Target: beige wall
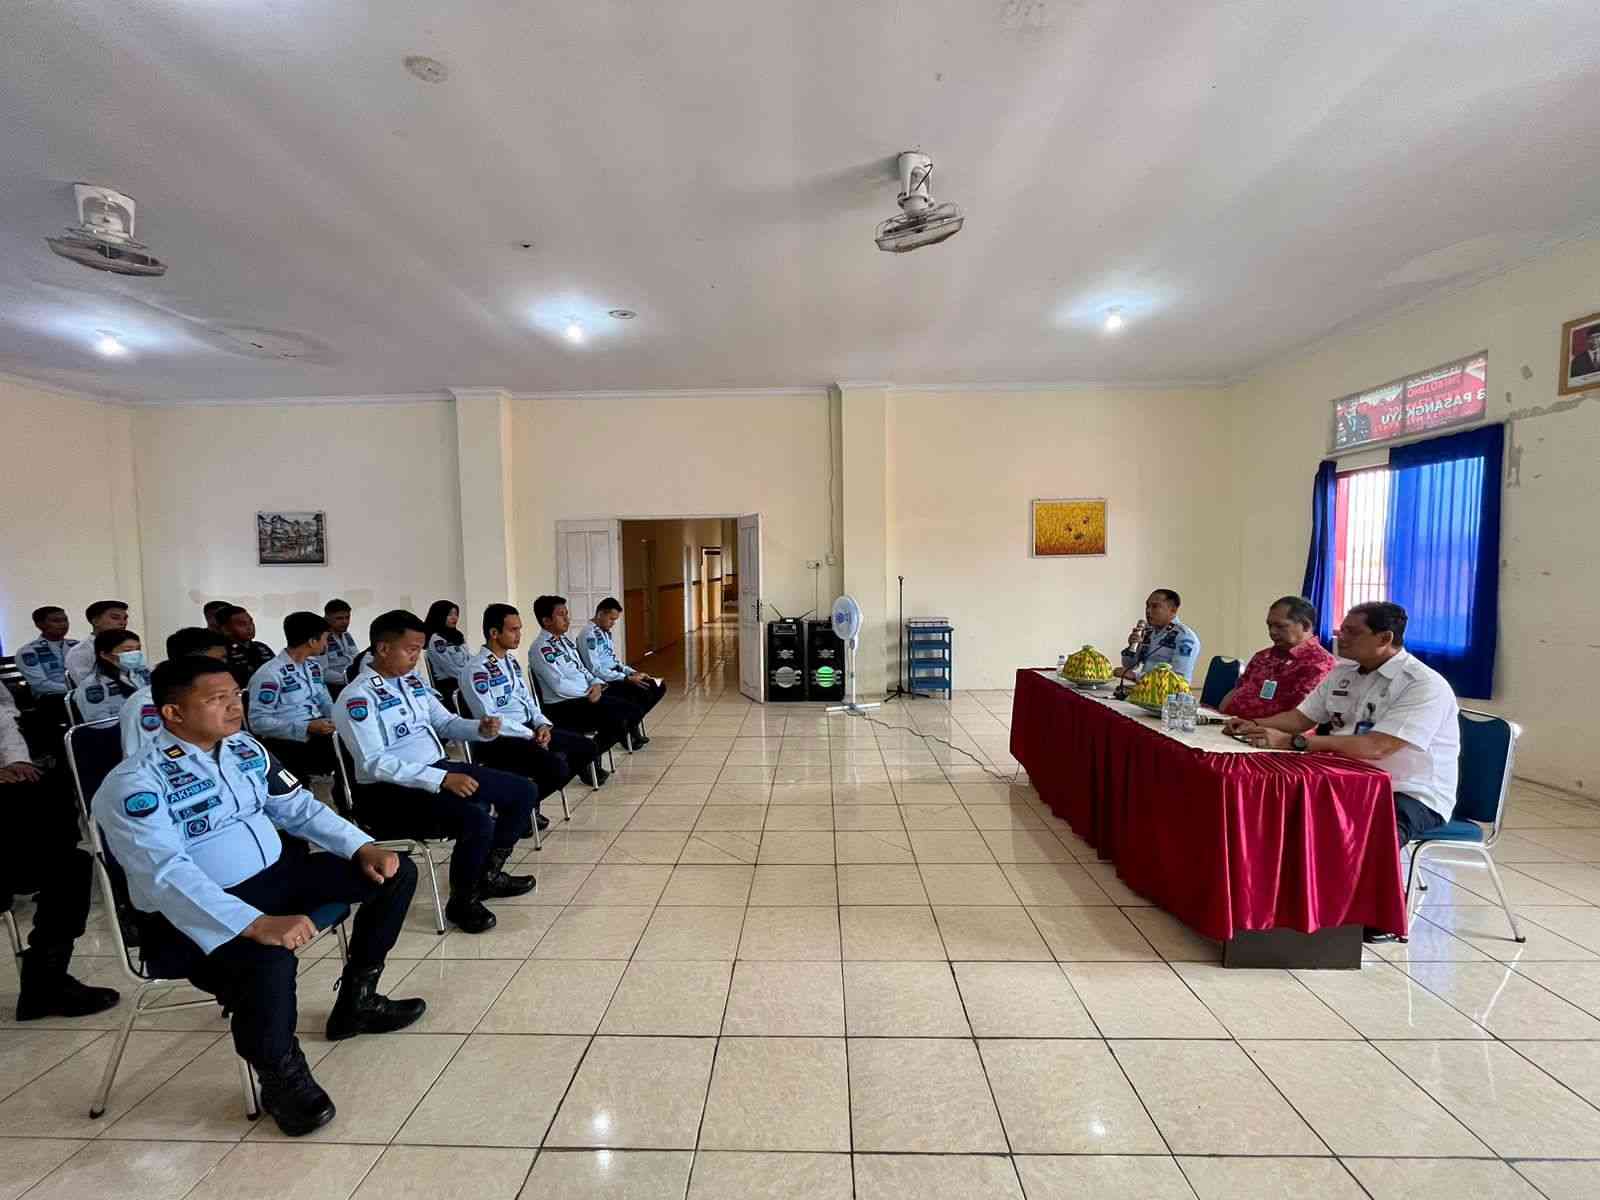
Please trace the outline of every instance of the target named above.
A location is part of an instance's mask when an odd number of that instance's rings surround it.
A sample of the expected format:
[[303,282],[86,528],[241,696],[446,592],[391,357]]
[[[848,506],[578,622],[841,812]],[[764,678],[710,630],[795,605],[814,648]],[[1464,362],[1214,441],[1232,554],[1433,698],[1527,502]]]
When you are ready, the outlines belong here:
[[29,615],[34,608],[55,603],[67,609],[72,621],[71,637],[85,638],[89,631],[82,610],[96,599],[118,598],[130,602],[132,628],[148,637],[151,619],[145,607],[132,461],[130,411],[84,398],[0,378],[0,440],[5,459],[0,509],[0,631],[7,654],[38,635]]
[[[556,520],[601,517],[657,518],[761,512],[763,519],[763,597],[789,615],[812,607],[813,579],[804,561],[824,558],[828,541],[828,422],[826,393],[675,397],[518,399],[512,407],[517,595],[527,601],[554,586]],[[658,563],[676,572],[668,554],[658,551]],[[819,590],[838,587],[837,572]],[[826,605],[837,590],[822,597]]]
[[1501,622],[1493,708],[1522,723],[1525,733],[1519,749],[1519,775],[1600,797],[1600,758],[1592,738],[1592,682],[1600,665],[1600,633],[1595,632],[1596,597],[1600,595],[1600,394],[1559,398],[1556,372],[1562,322],[1600,308],[1600,239],[1568,245],[1545,259],[1360,330],[1333,338],[1276,361],[1234,389],[1233,439],[1241,448],[1235,501],[1244,519],[1238,577],[1246,604],[1236,612],[1236,634],[1242,642],[1260,641],[1261,609],[1288,579],[1301,580],[1309,535],[1311,481],[1326,450],[1331,399],[1480,350],[1488,350],[1489,419],[1509,420],[1502,537]]
[[[1129,390],[1085,388],[1077,390],[891,394],[888,413],[889,473],[888,604],[896,605],[896,575],[905,575],[905,616],[946,616],[955,624],[955,679],[958,689],[1010,687],[1018,666],[1046,664],[1088,642],[1111,655],[1122,646],[1152,587],[1171,586],[1183,596],[1182,618],[1199,632],[1205,656],[1237,650],[1229,625],[1235,538],[1221,487],[1233,465],[1226,431],[1227,395],[1222,389]],[[1030,502],[1033,498],[1107,497],[1108,554],[1094,559],[1030,558]],[[887,648],[893,674],[897,647]]]
[[[212,598],[229,599],[252,610],[261,640],[281,648],[283,615],[298,608],[320,612],[325,599],[340,594],[355,608],[353,630],[363,643],[366,623],[384,608],[407,607],[421,614],[434,598],[463,599],[455,413],[449,402],[388,405],[334,404],[270,406],[144,408],[135,410],[133,440],[151,624],[162,637],[180,625],[199,624],[201,604]],[[254,528],[257,509],[326,510],[330,564],[325,567],[257,566]]]

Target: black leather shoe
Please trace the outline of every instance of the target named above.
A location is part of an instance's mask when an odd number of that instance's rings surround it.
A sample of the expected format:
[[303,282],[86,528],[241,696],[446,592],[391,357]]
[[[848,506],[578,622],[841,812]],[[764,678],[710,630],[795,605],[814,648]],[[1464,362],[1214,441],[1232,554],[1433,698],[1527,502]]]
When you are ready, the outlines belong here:
[[1365,927],[1363,933],[1363,943],[1368,944],[1385,944],[1406,942],[1407,938],[1372,927]]
[[105,1011],[116,1006],[120,999],[119,993],[112,989],[87,986],[66,973],[72,949],[68,947],[29,948],[22,954],[18,998],[15,1016],[19,1022],[51,1017],[81,1017]]
[[292,1051],[284,1060],[269,1067],[257,1066],[257,1074],[260,1085],[260,1107],[271,1115],[286,1136],[301,1137],[329,1123],[336,1114],[336,1108],[328,1094],[316,1083],[297,1040]]
[[641,732],[636,732],[633,736],[633,745],[635,749],[640,749],[650,744],[650,739]]
[[536,817],[538,828],[541,832],[548,829],[551,823],[549,819],[541,813],[537,813]]
[[583,769],[580,777],[586,785],[599,789],[611,775],[596,761]]
[[475,895],[459,897],[453,896],[446,904],[445,913],[448,920],[463,932],[471,934],[483,933],[495,926],[498,919]]
[[339,994],[327,1024],[326,1035],[329,1040],[338,1041],[366,1033],[387,1033],[406,1027],[421,1017],[426,1009],[426,1001],[419,998],[392,1000],[378,993],[376,989],[382,967],[362,970],[346,967],[338,984]]
[[534,876],[509,875],[503,869],[510,850],[498,849],[490,853],[486,866],[486,871],[478,893],[483,899],[505,898],[523,895],[533,890],[537,884]]

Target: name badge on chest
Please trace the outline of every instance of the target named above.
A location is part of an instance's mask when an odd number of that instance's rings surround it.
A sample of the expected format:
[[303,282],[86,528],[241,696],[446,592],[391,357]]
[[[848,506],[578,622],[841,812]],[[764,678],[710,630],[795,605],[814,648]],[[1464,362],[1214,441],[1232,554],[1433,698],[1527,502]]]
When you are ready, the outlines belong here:
[[1264,700],[1272,700],[1275,696],[1278,689],[1278,684],[1276,680],[1269,680],[1262,683],[1260,690],[1260,698]]

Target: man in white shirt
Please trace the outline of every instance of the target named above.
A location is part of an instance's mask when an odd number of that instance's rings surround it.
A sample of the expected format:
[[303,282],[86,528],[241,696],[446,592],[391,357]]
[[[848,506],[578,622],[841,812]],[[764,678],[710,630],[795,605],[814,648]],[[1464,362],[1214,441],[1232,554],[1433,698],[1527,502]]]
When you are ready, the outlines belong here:
[[1235,719],[1226,723],[1225,732],[1263,748],[1333,753],[1372,763],[1388,772],[1392,779],[1397,831],[1401,846],[1449,820],[1455,806],[1460,746],[1458,703],[1446,679],[1403,649],[1407,615],[1403,606],[1374,601],[1352,607],[1337,632],[1340,662],[1296,710],[1257,720]]

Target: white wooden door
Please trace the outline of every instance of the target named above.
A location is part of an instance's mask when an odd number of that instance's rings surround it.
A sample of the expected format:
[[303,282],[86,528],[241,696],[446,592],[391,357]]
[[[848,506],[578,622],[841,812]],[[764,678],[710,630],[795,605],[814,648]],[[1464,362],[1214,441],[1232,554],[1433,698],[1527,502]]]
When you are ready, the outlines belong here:
[[[557,592],[568,599],[574,631],[593,618],[597,605],[607,597],[621,598],[622,586],[620,520],[597,519],[557,521]],[[611,631],[619,660],[627,662],[626,621],[620,619]]]
[[764,628],[762,623],[761,520],[759,513],[738,517],[738,555],[740,688],[744,695],[758,702],[764,702]]

